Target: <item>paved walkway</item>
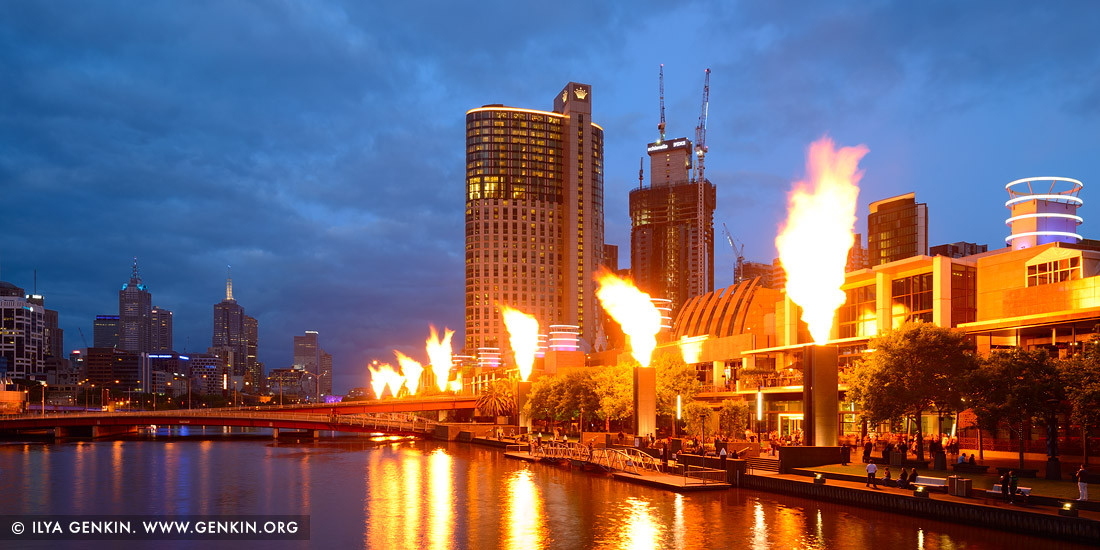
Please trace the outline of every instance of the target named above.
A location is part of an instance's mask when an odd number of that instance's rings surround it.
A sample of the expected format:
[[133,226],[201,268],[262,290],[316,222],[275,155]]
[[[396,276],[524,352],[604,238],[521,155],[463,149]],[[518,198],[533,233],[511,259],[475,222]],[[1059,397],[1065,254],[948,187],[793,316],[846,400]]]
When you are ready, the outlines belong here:
[[[963,497],[946,494],[942,492],[932,491],[929,496],[930,500],[955,502],[975,506],[1005,508],[1038,514],[1059,515],[1059,508],[1050,506],[1012,504],[1003,502],[998,498],[985,498],[981,496]],[[877,489],[868,488],[864,482],[828,479],[826,484],[863,491],[872,491],[890,493],[901,495],[913,496],[913,490],[883,486],[879,477],[880,482]],[[778,474],[758,471],[753,475],[765,475],[812,484],[814,478],[806,476],[791,474]],[[1096,521],[1100,521],[1100,513],[1086,510],[1079,510],[1079,517]],[[980,491],[975,494],[984,495],[984,491]],[[804,468],[809,471],[814,468]]]

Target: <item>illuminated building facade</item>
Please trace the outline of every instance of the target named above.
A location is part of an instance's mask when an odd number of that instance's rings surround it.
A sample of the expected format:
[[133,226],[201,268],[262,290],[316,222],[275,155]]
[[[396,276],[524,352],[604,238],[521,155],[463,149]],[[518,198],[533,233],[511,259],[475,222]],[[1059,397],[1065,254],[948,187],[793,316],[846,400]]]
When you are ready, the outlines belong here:
[[1054,242],[1077,243],[1083,239],[1077,232],[1077,226],[1083,223],[1083,219],[1076,215],[1077,208],[1084,203],[1078,195],[1084,184],[1076,179],[1056,177],[1018,179],[1007,184],[1006,188],[1010,196],[1004,205],[1010,209],[1011,215],[1006,221],[1012,232],[1006,239],[1006,243],[1015,250]]
[[97,315],[94,322],[93,329],[93,347],[102,348],[109,348],[118,347],[119,343],[119,315]]
[[150,331],[151,344],[150,344],[151,352],[158,353],[171,353],[173,350],[173,313],[169,310],[157,306],[153,306],[150,313],[151,324]]
[[119,292],[119,348],[136,353],[149,353],[151,346],[152,310],[151,293],[143,283],[138,270],[137,260],[135,257],[131,278],[122,288]]
[[[629,194],[629,210],[631,218],[631,270],[635,285],[650,296],[671,300],[673,311],[677,311],[689,298],[713,290],[713,215],[716,197],[715,186],[708,181],[700,182],[691,181],[693,146],[688,138],[677,138],[648,144],[647,149],[651,159],[650,186],[635,188]],[[703,208],[699,209],[699,185],[703,185]],[[699,253],[706,255],[706,261],[700,264]],[[698,269],[698,265],[707,265],[706,272]],[[701,211],[704,217],[701,224],[699,218]]]
[[227,277],[226,290],[226,298],[213,306],[213,326],[212,347],[219,356],[223,356],[228,362],[232,376],[243,376],[247,370],[247,364],[248,352],[247,347],[246,316],[243,307],[233,298],[231,277]]
[[499,306],[507,305],[535,316],[543,330],[553,324],[579,325],[584,346],[592,347],[601,337],[600,319],[593,275],[603,263],[604,241],[603,196],[603,129],[591,120],[592,91],[589,85],[570,82],[555,96],[552,112],[490,105],[466,112],[465,313],[465,350],[472,352],[480,348],[498,348],[506,361],[511,361],[510,344]]
[[17,287],[11,283],[0,281],[0,372],[11,378],[46,381],[45,360],[48,352],[46,329],[46,310],[43,306],[28,301],[22,288]]
[[872,202],[869,207],[868,224],[868,266],[875,266],[915,256],[928,254],[928,217],[926,204],[916,202],[914,193],[907,194]]

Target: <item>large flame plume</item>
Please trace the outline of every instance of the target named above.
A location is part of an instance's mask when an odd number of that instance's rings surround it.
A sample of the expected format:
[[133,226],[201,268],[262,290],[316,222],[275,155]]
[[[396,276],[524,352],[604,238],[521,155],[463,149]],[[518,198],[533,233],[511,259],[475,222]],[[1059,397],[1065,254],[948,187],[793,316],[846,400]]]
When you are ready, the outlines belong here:
[[606,270],[602,270],[596,275],[598,287],[597,296],[602,306],[621,326],[625,334],[629,336],[632,355],[644,367],[648,367],[652,353],[656,346],[656,336],[661,328],[661,315],[651,301],[649,295],[638,290],[630,280],[621,278]]
[[375,361],[368,367],[371,372],[370,380],[370,384],[376,399],[381,399],[386,386],[390,386],[391,396],[396,397],[404,380],[401,374],[396,371],[391,365]]
[[506,328],[509,333],[511,347],[515,355],[516,364],[520,372],[521,380],[526,381],[529,377],[533,368],[533,364],[538,345],[539,324],[535,317],[507,306],[501,306],[500,308]]
[[836,309],[844,303],[845,295],[840,289],[843,283],[848,252],[853,243],[859,182],[863,174],[857,164],[868,151],[867,146],[846,147],[836,150],[833,141],[826,136],[810,145],[807,156],[807,181],[796,182],[789,196],[788,218],[775,241],[783,267],[787,273],[787,295],[803,309],[802,318],[807,324],[815,343],[823,343],[828,340]]
[[454,331],[445,328],[443,338],[440,339],[434,326],[430,326],[430,335],[426,343],[426,349],[436,381],[437,386],[440,391],[444,391],[447,387],[447,381],[452,363],[452,355],[451,342]]
[[424,370],[423,365],[400,352],[395,350],[394,352],[403,373],[405,385],[410,395],[415,395],[418,389],[421,376]]

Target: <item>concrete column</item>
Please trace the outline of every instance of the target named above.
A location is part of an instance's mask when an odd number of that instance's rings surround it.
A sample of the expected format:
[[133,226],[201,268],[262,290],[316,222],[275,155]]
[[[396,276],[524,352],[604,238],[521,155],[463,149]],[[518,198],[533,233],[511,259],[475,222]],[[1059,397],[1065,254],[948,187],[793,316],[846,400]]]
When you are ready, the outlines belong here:
[[272,432],[273,434],[273,439],[278,440],[279,438],[279,428],[273,428]]
[[890,330],[892,327],[892,290],[891,286],[892,278],[887,274],[881,271],[876,273],[876,308],[877,312],[876,327],[878,333]]
[[651,367],[635,367],[633,372],[634,406],[634,416],[636,420],[636,435],[644,437],[656,433],[656,369]]
[[951,259],[945,256],[936,256],[932,258],[933,274],[933,324],[940,327],[951,328],[952,295],[951,288]]
[[838,437],[838,351],[836,346],[809,346],[805,348],[803,359],[803,422],[804,440],[809,444],[815,446],[836,446]]
[[783,321],[780,333],[783,340],[777,344],[780,346],[794,345],[799,343],[798,336],[798,323],[800,319],[800,311],[797,305],[785,293],[782,305],[782,317]]

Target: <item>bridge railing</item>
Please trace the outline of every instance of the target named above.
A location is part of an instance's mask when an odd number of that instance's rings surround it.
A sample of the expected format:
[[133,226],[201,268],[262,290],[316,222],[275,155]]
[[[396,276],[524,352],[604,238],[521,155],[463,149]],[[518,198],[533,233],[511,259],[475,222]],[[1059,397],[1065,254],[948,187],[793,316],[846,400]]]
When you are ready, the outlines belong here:
[[333,425],[342,425],[377,428],[381,431],[385,430],[427,433],[433,432],[438,423],[409,414],[399,413],[386,413],[343,415],[308,413],[281,413],[273,415],[262,410],[226,409],[214,409],[169,410],[161,411],[135,411],[100,413],[53,415],[30,414],[3,416],[0,420],[40,419],[45,418],[108,418],[146,416],[186,418],[211,418],[309,422]]

